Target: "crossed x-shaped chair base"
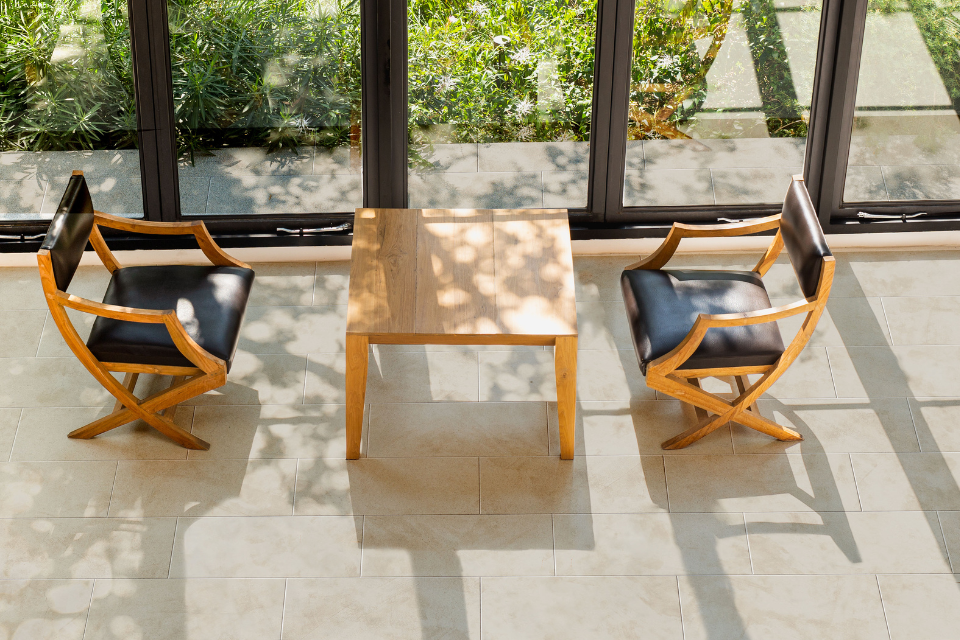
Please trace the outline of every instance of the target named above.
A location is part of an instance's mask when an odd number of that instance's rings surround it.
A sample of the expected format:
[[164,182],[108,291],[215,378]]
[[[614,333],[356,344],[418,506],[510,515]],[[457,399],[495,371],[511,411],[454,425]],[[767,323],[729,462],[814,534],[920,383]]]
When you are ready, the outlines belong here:
[[661,448],[668,450],[683,448],[704,437],[729,422],[736,422],[782,441],[798,441],[803,439],[800,434],[763,417],[759,413],[756,400],[775,380],[770,367],[757,383],[750,385],[744,375],[733,375],[739,392],[738,397],[730,401],[702,389],[699,378],[682,378],[675,375],[659,376],[655,374],[648,374],[647,382],[649,386],[679,398],[694,407],[699,423],[692,428],[662,443]]
[[103,384],[118,399],[112,413],[70,433],[68,437],[78,439],[89,439],[113,429],[140,419],[164,435],[186,448],[197,450],[209,450],[210,444],[195,436],[174,423],[172,417],[178,405],[185,400],[220,386],[222,382],[216,374],[208,374],[198,370],[174,376],[171,386],[140,401],[133,393],[140,374],[135,372],[127,372],[122,385],[111,376],[112,383]]

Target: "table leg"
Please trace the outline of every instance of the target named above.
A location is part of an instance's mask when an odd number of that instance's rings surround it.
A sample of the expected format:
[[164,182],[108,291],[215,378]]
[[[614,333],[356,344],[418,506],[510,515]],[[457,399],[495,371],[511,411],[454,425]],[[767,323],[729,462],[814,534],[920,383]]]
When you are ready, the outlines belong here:
[[346,458],[351,460],[360,458],[360,449],[368,365],[369,338],[365,335],[346,334]]
[[575,435],[576,396],[577,352],[577,336],[557,336],[555,346],[555,362],[559,432],[561,452],[560,457],[567,460],[574,459]]

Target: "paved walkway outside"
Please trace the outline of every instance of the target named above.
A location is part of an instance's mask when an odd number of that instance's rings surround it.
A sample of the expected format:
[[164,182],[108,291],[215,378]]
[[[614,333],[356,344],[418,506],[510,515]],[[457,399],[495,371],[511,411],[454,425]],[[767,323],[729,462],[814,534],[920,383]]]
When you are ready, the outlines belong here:
[[[114,403],[70,353],[48,316],[36,269],[0,269],[0,593],[0,637],[69,640],[127,638],[291,640],[350,638],[525,640],[642,637],[664,640],[779,639],[909,640],[955,638],[960,624],[960,355],[960,252],[840,253],[834,293],[812,343],[760,404],[761,412],[803,433],[803,443],[781,443],[738,425],[721,429],[685,450],[664,453],[658,443],[693,424],[693,411],[646,388],[632,350],[618,284],[619,272],[633,257],[579,257],[575,261],[580,334],[577,459],[559,461],[552,352],[539,348],[378,347],[371,355],[363,458],[344,462],[344,334],[348,271],[347,263],[261,264],[229,384],[178,409],[176,421],[213,444],[209,452],[186,452],[142,425],[122,427],[91,441],[68,440],[67,432],[111,410]],[[765,279],[776,304],[800,295],[789,263],[780,260]],[[70,292],[98,299],[109,280],[103,268],[82,268]],[[679,257],[678,266],[753,266],[756,255]],[[798,323],[782,322],[781,331],[791,335]],[[140,394],[156,385],[145,375]]]

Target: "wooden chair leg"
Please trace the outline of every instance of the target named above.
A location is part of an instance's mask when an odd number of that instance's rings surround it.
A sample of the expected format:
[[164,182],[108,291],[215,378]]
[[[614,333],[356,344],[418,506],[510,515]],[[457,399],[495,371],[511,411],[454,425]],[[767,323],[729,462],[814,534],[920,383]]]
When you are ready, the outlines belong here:
[[[747,389],[751,386],[748,380],[742,375],[734,376],[738,391],[741,395],[745,393]],[[747,410],[759,415],[759,409],[757,403],[753,402],[747,409]]]
[[179,377],[170,388],[124,408],[74,431],[69,434],[70,438],[88,439],[135,420],[139,418],[185,448],[199,450],[208,450],[210,445],[177,425],[163,414],[171,407],[176,407],[179,403],[223,385],[225,372],[220,373],[204,374],[187,379]]
[[[126,373],[122,385],[132,394],[133,394],[140,374],[138,373],[130,372]],[[121,410],[124,406],[122,401],[118,399],[114,407],[113,412],[115,413]]]
[[[702,423],[708,418],[708,413],[702,408],[696,405],[690,405],[694,408],[698,421]],[[688,383],[698,388],[698,389],[702,389],[699,379],[695,378],[686,379]]]
[[[179,403],[166,408],[162,413],[163,416],[172,419],[179,405]],[[181,383],[186,380],[187,376],[174,376],[171,383],[170,387],[173,388]]]

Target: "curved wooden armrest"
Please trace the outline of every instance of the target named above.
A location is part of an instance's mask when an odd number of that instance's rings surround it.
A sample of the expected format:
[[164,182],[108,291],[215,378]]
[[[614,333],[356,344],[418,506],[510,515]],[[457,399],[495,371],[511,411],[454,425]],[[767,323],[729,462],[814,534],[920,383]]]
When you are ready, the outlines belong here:
[[206,373],[211,373],[219,369],[225,369],[225,362],[206,351],[189,335],[179,320],[175,310],[157,310],[132,308],[100,303],[59,291],[54,293],[57,305],[106,318],[124,321],[152,324],[165,324],[171,338],[184,357]]
[[[95,225],[135,233],[154,235],[193,235],[196,239],[201,250],[211,263],[218,266],[230,266],[249,269],[249,265],[240,261],[225,253],[213,239],[203,221],[164,223],[130,219],[95,211]],[[110,258],[105,260],[95,242],[94,247],[104,260],[105,266],[112,271],[116,270],[119,266],[107,249]]]
[[761,324],[815,310],[821,302],[815,297],[814,299],[802,300],[785,305],[755,311],[729,314],[700,314],[691,329],[679,345],[665,355],[650,363],[650,367],[664,368],[672,371],[678,368],[691,357],[699,346],[709,329],[714,328],[742,326]]
[[710,225],[693,225],[681,223],[674,223],[664,242],[650,255],[644,259],[626,267],[627,270],[638,269],[660,269],[671,259],[683,238],[712,237],[728,237],[748,235],[779,228],[781,213],[756,220],[728,224]]

